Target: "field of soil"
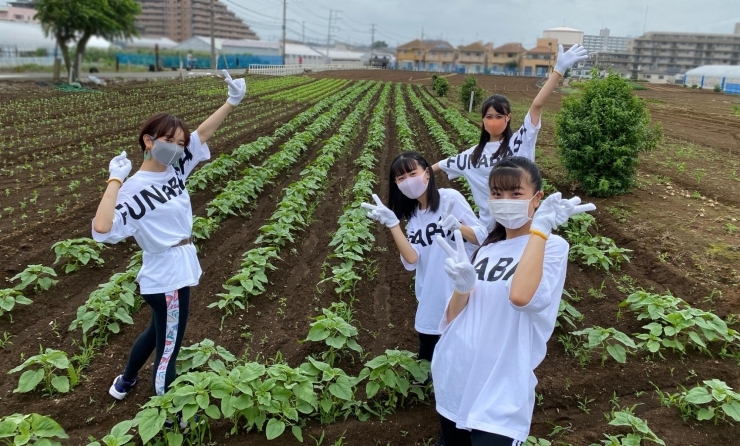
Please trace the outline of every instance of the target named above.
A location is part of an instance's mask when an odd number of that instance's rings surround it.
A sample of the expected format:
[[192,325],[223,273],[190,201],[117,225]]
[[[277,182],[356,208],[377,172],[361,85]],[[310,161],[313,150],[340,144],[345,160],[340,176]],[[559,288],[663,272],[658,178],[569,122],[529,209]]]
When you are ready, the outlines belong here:
[[[133,315],[134,325],[126,325],[96,352],[79,385],[69,393],[47,397],[40,392],[14,393],[20,374],[4,374],[43,347],[78,354],[81,332],[66,330],[91,292],[112,275],[125,270],[136,246],[132,239],[103,251],[104,264],[65,275],[50,246],[59,241],[88,236],[107,173],[108,159],[123,150],[138,161],[138,127],[147,116],[163,110],[179,115],[193,128],[226,99],[226,88],[218,77],[193,80],[125,83],[104,88],[98,93],[64,93],[30,83],[0,84],[0,153],[4,156],[0,173],[0,279],[4,283],[30,265],[55,266],[59,282],[49,290],[26,294],[34,303],[0,316],[0,359],[0,416],[35,412],[53,417],[67,432],[70,445],[86,444],[90,436],[100,439],[118,422],[132,418],[151,397],[151,364],[141,371],[135,392],[117,404],[107,393],[113,377],[122,372],[132,343],[149,322],[151,312],[145,307]],[[631,194],[595,200],[579,192],[560,166],[554,140],[554,118],[566,94],[556,93],[546,105],[537,147],[537,161],[547,178],[566,194],[576,194],[597,205],[598,233],[633,251],[630,262],[608,272],[578,261],[569,263],[566,288],[584,319],[576,327],[613,327],[629,335],[642,332],[643,325],[629,309],[619,307],[629,287],[672,293],[697,308],[714,312],[723,319],[740,314],[740,222],[740,117],[732,113],[738,97],[671,86],[651,86],[635,93],[646,101],[655,123],[662,123],[665,139],[657,150],[641,155],[639,185]],[[257,246],[255,241],[286,187],[297,180],[343,122],[340,118],[298,158],[292,167],[267,184],[256,200],[250,200],[248,215],[228,216],[209,239],[199,244],[199,257],[204,274],[192,295],[191,312],[183,346],[210,339],[242,359],[268,361],[279,356],[294,367],[323,349],[316,343],[304,343],[311,319],[339,298],[322,279],[338,219],[352,200],[351,191],[359,168],[355,163],[366,142],[371,110],[380,98],[375,94],[344,152],[333,165],[307,227],[282,252],[264,293],[250,301],[246,310],[222,320],[222,311],[208,307],[241,265],[243,253]],[[594,359],[583,368],[558,340],[576,329],[564,323],[551,337],[546,358],[535,372],[539,380],[531,435],[565,445],[586,446],[626,430],[609,426],[603,414],[635,405],[635,411],[667,445],[736,445],[737,427],[727,422],[683,420],[677,407],[663,407],[655,391],[675,393],[710,379],[719,379],[740,390],[740,356],[722,358],[716,345],[710,346],[711,355],[690,349],[684,357],[664,349],[663,357],[642,352],[629,356],[625,364]],[[248,78],[262,92],[247,97],[209,142],[213,159],[272,132],[331,93],[351,88],[364,80],[410,84],[417,94],[432,85],[428,73],[375,70],[319,73],[290,85],[269,87],[270,78]],[[351,304],[359,341],[369,360],[390,348],[417,352],[418,340],[414,327],[413,273],[404,270],[388,230],[374,227],[375,247],[363,262],[366,266]],[[439,427],[433,403],[416,403],[387,416],[322,425],[312,419],[304,428],[305,444],[324,435],[324,444],[367,445],[427,445],[435,442]],[[396,103],[404,101],[416,148],[434,163],[445,155],[411,105],[406,87],[399,97],[393,88],[384,118],[385,142],[377,156],[375,193],[388,197],[388,168],[401,146],[396,121]],[[537,92],[535,77],[476,76],[485,92],[505,94],[512,103],[514,122],[519,125]],[[195,216],[206,216],[208,205],[227,181],[239,178],[240,171],[280,151],[290,136],[283,136],[257,159],[250,160],[209,188],[191,194]],[[228,435],[229,423],[212,420],[212,444],[300,444],[289,433],[269,443],[261,431]],[[301,102],[268,95],[307,90],[322,81],[327,93]],[[456,146],[463,150],[469,145],[429,103],[428,108]],[[464,76],[452,75],[449,99],[439,99],[443,106],[462,111],[455,99]],[[337,366],[356,376],[365,361],[355,355],[338,361]],[[439,187],[459,187],[441,175],[437,177]],[[351,80],[346,84],[329,84],[334,78]],[[475,112],[467,117],[478,125]]]

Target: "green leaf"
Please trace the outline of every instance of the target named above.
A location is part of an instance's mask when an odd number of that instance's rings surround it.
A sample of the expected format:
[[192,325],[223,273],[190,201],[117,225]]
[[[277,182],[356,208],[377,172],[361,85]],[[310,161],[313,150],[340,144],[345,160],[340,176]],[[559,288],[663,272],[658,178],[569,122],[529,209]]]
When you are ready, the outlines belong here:
[[699,421],[710,420],[714,418],[715,407],[711,407],[709,408],[703,408],[699,410],[697,414],[697,418]]
[[111,430],[111,435],[117,437],[121,437],[125,435],[130,431],[133,426],[133,420],[127,420],[121,422],[114,426]]
[[275,418],[271,418],[267,423],[266,432],[266,436],[268,440],[272,440],[280,436],[284,431],[286,427],[285,423]]
[[183,444],[184,438],[182,434],[180,433],[172,432],[168,432],[166,433],[167,445],[170,446],[180,446]]
[[15,436],[14,438],[13,445],[16,446],[22,446],[28,443],[31,439],[31,434],[32,433],[29,432],[21,434]]
[[35,413],[31,415],[31,429],[36,437],[57,437],[63,439],[69,438],[62,427],[52,419]]
[[329,385],[329,390],[331,394],[338,398],[348,401],[352,401],[353,395],[350,383],[347,377],[342,376],[337,379],[336,383]]
[[611,356],[613,358],[618,362],[624,364],[626,361],[626,350],[622,345],[617,344],[607,346],[607,351]]
[[210,418],[216,420],[220,418],[220,412],[217,406],[213,405],[210,405],[205,411],[206,415]]
[[44,373],[43,369],[39,369],[34,371],[30,370],[23,373],[20,377],[18,387],[12,392],[17,393],[26,393],[34,390],[37,385],[42,381],[44,377]]
[[722,405],[722,409],[725,413],[736,421],[740,422],[740,401],[735,400],[729,403],[725,403]]
[[69,361],[65,353],[60,351],[55,351],[47,359],[48,363],[57,368],[63,370],[69,368]]
[[64,376],[56,376],[56,375],[52,378],[51,383],[54,388],[61,393],[67,393],[70,389],[70,385],[68,377]]
[[137,415],[138,421],[139,419],[138,426],[139,434],[144,444],[148,442],[160,432],[162,431],[166,418],[166,412],[162,410],[162,411],[156,408],[149,408],[141,412]]
[[685,399],[688,402],[697,405],[705,404],[711,402],[712,398],[707,389],[703,387],[694,387],[686,394]]
[[303,441],[302,430],[300,426],[292,426],[291,429],[292,432],[295,437],[299,442],[303,443]]
[[367,398],[370,399],[374,397],[376,395],[380,388],[380,384],[371,381],[366,384],[366,390]]

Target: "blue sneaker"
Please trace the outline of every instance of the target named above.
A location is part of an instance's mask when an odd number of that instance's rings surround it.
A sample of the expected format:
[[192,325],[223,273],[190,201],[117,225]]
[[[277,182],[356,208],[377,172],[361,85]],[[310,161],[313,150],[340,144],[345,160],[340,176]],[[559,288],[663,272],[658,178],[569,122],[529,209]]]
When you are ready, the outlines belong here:
[[131,382],[124,379],[122,375],[118,375],[114,380],[109,390],[109,394],[118,400],[123,400],[130,391],[131,391],[138,380],[136,378]]

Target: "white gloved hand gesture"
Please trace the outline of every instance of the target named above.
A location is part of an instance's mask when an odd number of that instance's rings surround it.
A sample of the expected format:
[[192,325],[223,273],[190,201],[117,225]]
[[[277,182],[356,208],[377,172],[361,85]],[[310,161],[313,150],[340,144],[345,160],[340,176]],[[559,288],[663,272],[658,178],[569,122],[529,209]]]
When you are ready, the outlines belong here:
[[582,62],[589,58],[588,57],[587,49],[580,45],[575,45],[566,52],[563,51],[563,46],[559,44],[558,50],[558,54],[554,70],[564,75],[567,70],[577,63]]
[[233,80],[227,70],[222,70],[228,89],[229,98],[227,100],[228,103],[235,107],[239,104],[244,97],[247,91],[246,81],[242,78]]
[[443,210],[442,212],[440,224],[444,230],[449,231],[455,231],[460,229],[461,225],[460,221],[453,215],[452,216],[452,211],[454,207],[454,200],[449,199],[441,205]]
[[109,179],[115,179],[121,182],[121,185],[132,169],[132,165],[131,161],[127,158],[127,154],[124,150],[121,154],[115,157],[110,161],[109,166],[109,172],[110,174]]
[[570,199],[563,199],[560,192],[556,192],[546,198],[540,205],[534,215],[531,229],[539,231],[549,236],[552,230],[565,223],[573,215],[584,212],[595,210],[596,206],[590,203],[581,205],[581,200],[577,196]]
[[450,257],[445,260],[445,271],[454,283],[456,292],[462,294],[467,294],[473,289],[476,279],[476,272],[467,255],[465,250],[463,238],[460,231],[456,230],[454,234],[457,250],[451,248],[444,238],[438,235],[436,237],[436,241],[447,253]]
[[399,220],[396,216],[394,212],[384,205],[377,195],[373,193],[372,197],[377,205],[373,205],[366,203],[362,203],[361,207],[370,211],[367,215],[370,218],[383,224],[388,228],[392,228],[400,224]]

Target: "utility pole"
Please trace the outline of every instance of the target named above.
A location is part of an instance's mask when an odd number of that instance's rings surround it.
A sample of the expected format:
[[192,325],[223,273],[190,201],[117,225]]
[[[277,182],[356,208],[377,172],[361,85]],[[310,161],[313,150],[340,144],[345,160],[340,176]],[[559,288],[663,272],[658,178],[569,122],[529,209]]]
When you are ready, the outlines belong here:
[[331,38],[332,22],[333,19],[338,19],[337,14],[342,11],[332,10],[330,10],[329,21],[327,41],[326,50],[327,65],[330,64],[331,58],[330,60],[329,50]]
[[210,20],[211,44],[211,69],[215,71],[217,68],[216,50],[215,41],[215,7],[214,0],[210,0],[210,10],[211,16]]
[[371,45],[370,62],[370,66],[372,66],[372,62],[374,55],[374,45],[375,39],[374,41],[375,28],[376,24],[372,24],[371,27]]
[[282,63],[284,66],[286,62],[285,57],[286,35],[286,16],[287,0],[283,0],[283,12],[282,35]]
[[305,44],[305,21],[303,21],[302,24],[302,43]]

